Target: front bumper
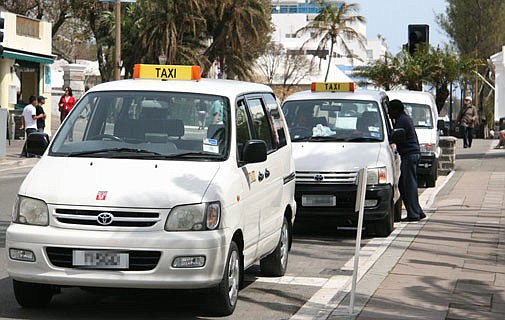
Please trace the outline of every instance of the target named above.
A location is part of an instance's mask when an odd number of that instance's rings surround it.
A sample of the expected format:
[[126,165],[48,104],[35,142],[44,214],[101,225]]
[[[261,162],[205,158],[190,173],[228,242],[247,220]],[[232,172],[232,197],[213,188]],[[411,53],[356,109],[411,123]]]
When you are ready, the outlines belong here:
[[[343,221],[351,221],[351,223],[357,223],[358,215],[355,211],[357,185],[323,184],[297,184],[295,191],[295,199],[297,203],[297,220],[312,219],[321,219]],[[383,219],[392,209],[391,199],[393,198],[393,190],[391,185],[373,185],[367,187],[365,200],[370,200],[375,201],[375,205],[371,206],[365,206],[364,217],[364,221],[370,221]],[[304,206],[302,203],[302,196],[306,195],[331,195],[336,197],[335,206]]]
[[[9,275],[16,280],[28,282],[67,286],[89,286],[93,287],[191,289],[213,287],[221,281],[229,247],[225,230],[190,232],[145,231],[141,232],[111,232],[55,228],[50,226],[44,227],[13,224],[7,229],[7,237],[6,246],[8,255],[11,248],[30,250],[35,254],[36,262],[28,262],[12,260],[9,256],[7,270]],[[48,250],[69,251],[75,249],[114,250],[125,252],[159,252],[159,259],[152,269],[140,271],[124,270],[99,270],[56,266],[62,264],[55,262],[54,257],[48,256]],[[204,267],[194,268],[173,268],[172,263],[174,258],[181,256],[205,256],[206,261]]]
[[436,170],[438,165],[437,160],[437,159],[434,154],[421,154],[421,156],[417,169],[417,174],[420,175],[435,175]]

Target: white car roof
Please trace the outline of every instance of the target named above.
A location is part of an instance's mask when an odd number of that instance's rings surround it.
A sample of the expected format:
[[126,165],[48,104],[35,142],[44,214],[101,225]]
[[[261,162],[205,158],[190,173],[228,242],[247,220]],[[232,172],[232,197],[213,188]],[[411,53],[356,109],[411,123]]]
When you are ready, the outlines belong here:
[[268,92],[273,92],[271,88],[265,85],[241,81],[217,79],[202,79],[198,81],[194,80],[169,80],[165,81],[161,80],[145,79],[128,79],[108,82],[96,85],[87,92],[120,91],[148,91],[171,92],[199,93],[213,95],[226,96],[233,100],[239,95],[247,93]]
[[310,90],[303,91],[292,94],[285,99],[284,102],[300,100],[332,99],[355,100],[359,100],[376,101],[380,102],[385,95],[385,91],[373,90],[363,90],[359,89],[352,92],[313,92]]
[[386,93],[390,100],[397,99],[403,102],[410,103],[415,103],[431,105],[435,104],[434,98],[432,94],[428,92],[419,91],[401,90],[394,90],[392,91],[387,91]]

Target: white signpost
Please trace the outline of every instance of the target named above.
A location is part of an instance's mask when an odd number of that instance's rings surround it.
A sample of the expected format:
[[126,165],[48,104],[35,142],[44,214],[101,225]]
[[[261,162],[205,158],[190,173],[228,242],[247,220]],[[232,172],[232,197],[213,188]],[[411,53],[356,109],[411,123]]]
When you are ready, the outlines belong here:
[[357,194],[356,199],[355,212],[358,212],[358,220],[356,238],[356,244],[355,248],[354,261],[352,281],[352,287],[351,291],[349,311],[351,315],[354,314],[355,295],[358,272],[358,268],[360,252],[361,240],[363,223],[364,207],[365,198],[366,192],[367,178],[367,174],[368,168],[364,167],[358,171],[357,188]]

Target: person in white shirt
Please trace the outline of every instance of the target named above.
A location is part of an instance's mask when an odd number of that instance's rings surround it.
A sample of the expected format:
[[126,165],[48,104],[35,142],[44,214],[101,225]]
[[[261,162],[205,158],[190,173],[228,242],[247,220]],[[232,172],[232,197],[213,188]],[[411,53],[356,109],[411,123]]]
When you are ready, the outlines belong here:
[[22,124],[21,129],[25,130],[27,136],[32,133],[37,131],[37,120],[39,116],[36,115],[36,111],[37,99],[35,96],[30,96],[29,99],[29,104],[23,109],[22,118]]

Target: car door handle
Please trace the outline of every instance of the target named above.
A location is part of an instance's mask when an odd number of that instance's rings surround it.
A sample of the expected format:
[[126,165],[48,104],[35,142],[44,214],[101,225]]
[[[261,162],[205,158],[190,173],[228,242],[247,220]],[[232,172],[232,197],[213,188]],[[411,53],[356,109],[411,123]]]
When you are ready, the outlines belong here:
[[259,172],[258,175],[258,180],[261,181],[264,179],[265,175],[261,172]]
[[267,169],[265,169],[265,178],[268,178],[270,175],[270,171]]

